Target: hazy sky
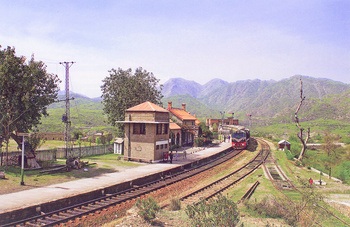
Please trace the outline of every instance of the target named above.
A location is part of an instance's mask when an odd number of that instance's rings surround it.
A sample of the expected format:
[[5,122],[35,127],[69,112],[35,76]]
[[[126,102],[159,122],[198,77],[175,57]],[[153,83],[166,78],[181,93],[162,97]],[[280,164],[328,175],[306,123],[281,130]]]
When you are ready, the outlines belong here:
[[350,84],[350,0],[316,0],[264,1],[222,0],[201,1],[187,0],[127,0],[103,1],[71,0],[67,1],[43,0],[32,1],[0,0],[0,45],[4,48],[8,46],[15,47],[17,55],[22,55],[28,58],[34,53],[36,60],[41,60],[47,64],[48,72],[58,74],[62,81],[61,87],[64,91],[64,67],[58,62],[71,61],[77,62],[70,69],[70,90],[92,97],[100,96],[102,80],[109,75],[108,70],[119,67],[123,69],[142,67],[153,74],[164,83],[170,78],[181,77],[203,84],[214,78],[220,78],[229,82],[249,79],[278,80],[299,74],[315,77],[328,78]]

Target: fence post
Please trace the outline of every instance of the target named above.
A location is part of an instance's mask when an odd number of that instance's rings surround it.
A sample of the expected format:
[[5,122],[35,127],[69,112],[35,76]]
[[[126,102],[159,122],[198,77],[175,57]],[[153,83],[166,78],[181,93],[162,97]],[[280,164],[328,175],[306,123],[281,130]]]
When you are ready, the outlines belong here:
[[1,152],[1,158],[0,156],[1,161],[1,165],[0,166],[4,165],[3,164],[3,152]]

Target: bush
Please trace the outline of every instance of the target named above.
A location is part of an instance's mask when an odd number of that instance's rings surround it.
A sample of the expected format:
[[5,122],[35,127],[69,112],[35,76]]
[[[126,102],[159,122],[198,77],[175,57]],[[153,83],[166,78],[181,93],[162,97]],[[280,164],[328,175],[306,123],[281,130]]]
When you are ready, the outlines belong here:
[[204,226],[202,227],[211,226],[236,226],[239,221],[239,212],[236,205],[233,201],[232,198],[228,198],[220,194],[216,199],[211,199],[207,202],[204,200],[197,204],[189,206],[188,205],[186,209],[186,213],[189,217],[193,226]]
[[146,199],[141,200],[139,199],[137,200],[136,205],[139,210],[138,214],[145,220],[148,221],[150,221],[156,217],[156,214],[160,208],[160,207],[157,203],[153,198],[154,197],[149,197]]
[[334,171],[334,176],[338,177],[341,180],[345,183],[350,183],[350,161],[344,161],[340,163],[339,166],[336,167]]
[[349,136],[345,136],[341,138],[340,141],[344,143],[349,145],[350,143],[350,137]]
[[291,151],[287,149],[285,149],[285,152],[288,160],[294,160],[294,156],[296,156],[292,153],[291,152]]
[[176,198],[173,198],[171,201],[170,205],[170,209],[173,211],[180,210],[181,208],[181,203],[180,199]]
[[302,197],[300,202],[296,203],[291,203],[290,201],[283,198],[276,198],[272,196],[262,198],[259,202],[252,202],[250,201],[246,203],[247,209],[253,212],[259,216],[265,218],[280,218],[285,220],[288,225],[293,226],[312,226],[313,220],[320,220],[323,216],[326,220],[328,215],[320,208],[318,208],[314,205],[321,201],[321,198],[315,192],[314,188],[310,186],[307,180],[303,179],[304,183],[304,188]]
[[180,148],[180,146],[176,144],[173,145],[172,144],[170,150],[176,150]]
[[196,145],[196,146],[201,147],[205,144],[204,143],[205,139],[201,137],[199,137],[194,140],[194,141]]

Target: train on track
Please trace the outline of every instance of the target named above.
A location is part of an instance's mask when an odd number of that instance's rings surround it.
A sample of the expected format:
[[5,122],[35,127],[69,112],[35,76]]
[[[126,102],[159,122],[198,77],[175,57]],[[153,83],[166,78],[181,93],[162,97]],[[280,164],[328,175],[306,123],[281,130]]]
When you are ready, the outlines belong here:
[[241,128],[236,131],[234,131],[231,135],[232,141],[232,145],[233,149],[244,149],[249,145],[250,137],[250,133],[249,129]]

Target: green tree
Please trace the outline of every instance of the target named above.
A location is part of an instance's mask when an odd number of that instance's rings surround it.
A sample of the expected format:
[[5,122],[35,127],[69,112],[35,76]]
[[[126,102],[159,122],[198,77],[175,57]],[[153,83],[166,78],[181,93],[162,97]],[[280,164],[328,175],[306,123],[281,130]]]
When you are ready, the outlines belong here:
[[327,168],[328,168],[329,171],[328,176],[329,174],[329,178],[331,178],[332,171],[332,167],[336,166],[341,160],[339,159],[340,157],[341,152],[342,148],[338,149],[334,142],[335,140],[335,136],[326,131],[324,134],[323,140],[322,149],[325,153],[327,156],[326,160],[324,160]]
[[83,132],[79,130],[75,130],[74,132],[73,130],[73,137],[77,140],[81,137],[79,136],[83,136]]
[[99,138],[101,137],[96,137],[96,139],[95,140],[97,145],[101,145],[102,143],[101,139]]
[[[46,72],[46,66],[42,61],[36,62],[33,55],[27,63],[25,56],[17,57],[15,54],[15,48],[7,47],[6,49],[0,50],[0,136],[0,146],[4,142],[7,144],[6,149],[6,153],[8,153],[8,143],[11,136],[21,148],[22,137],[17,136],[17,132],[28,132],[35,126],[39,124],[42,116],[48,116],[47,106],[54,102],[57,97],[59,88],[58,84],[60,81],[57,75],[50,74]],[[28,154],[27,152],[31,153],[35,152],[32,150],[26,151],[27,156],[31,156],[34,154]]]
[[200,136],[206,139],[207,144],[208,143],[212,141],[214,137],[213,136],[213,132],[209,130],[209,129],[205,124],[204,122],[201,122],[199,125],[201,133],[201,135]]
[[213,126],[213,131],[217,132],[218,131],[218,127],[217,123],[214,123]]
[[108,121],[111,125],[116,126],[116,121],[121,121],[125,119],[125,110],[131,107],[146,101],[149,101],[155,104],[161,105],[161,99],[163,96],[161,92],[163,85],[158,86],[159,80],[151,73],[138,67],[133,74],[132,69],[123,70],[121,68],[109,70],[110,75],[103,80],[103,85],[101,86],[104,110],[108,117]]

